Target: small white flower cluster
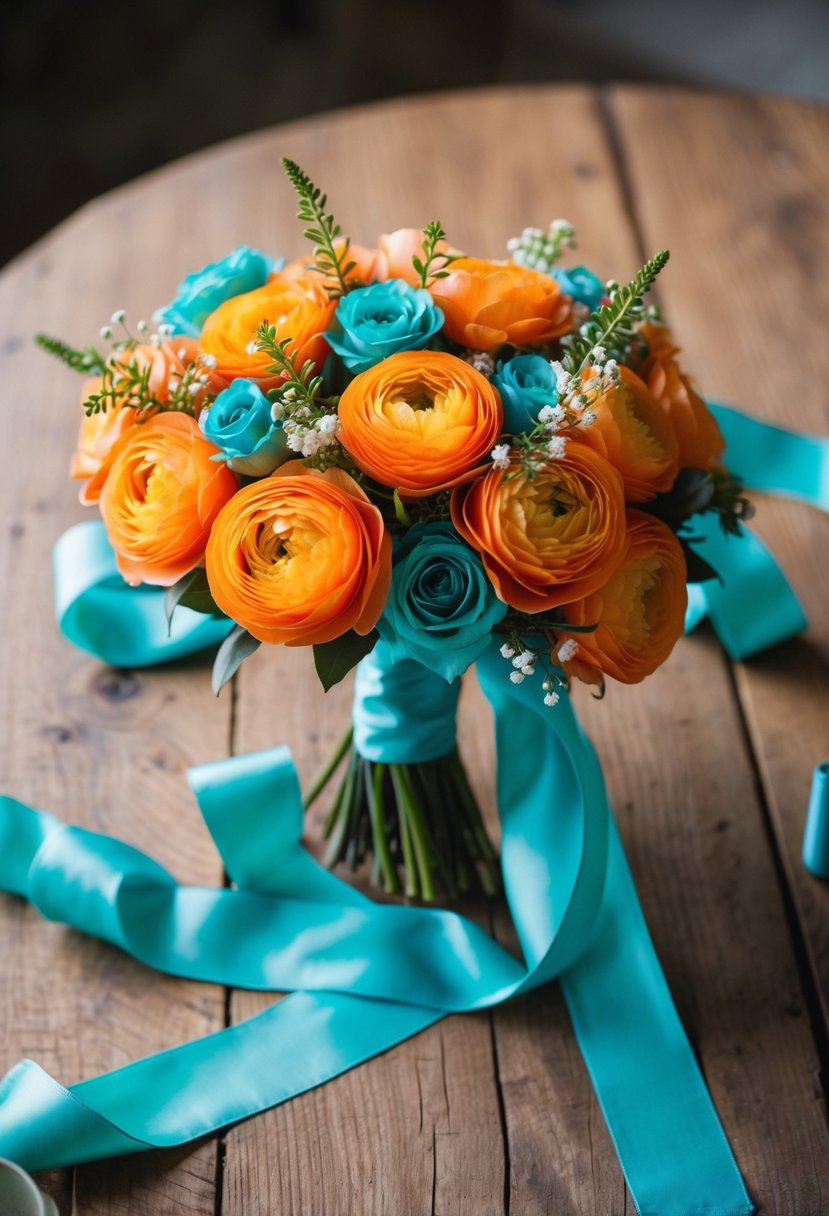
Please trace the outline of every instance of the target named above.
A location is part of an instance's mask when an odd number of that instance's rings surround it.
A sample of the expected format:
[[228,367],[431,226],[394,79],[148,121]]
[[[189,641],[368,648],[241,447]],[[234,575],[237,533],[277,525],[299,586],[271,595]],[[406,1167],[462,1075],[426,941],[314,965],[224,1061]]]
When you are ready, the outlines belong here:
[[492,450],[490,454],[494,468],[500,470],[505,471],[509,469],[511,448],[509,444],[497,444]]
[[289,408],[296,395],[295,390],[289,387],[272,406],[271,413],[274,421],[282,421],[288,448],[304,457],[313,457],[338,442],[340,423],[336,414],[322,414],[314,418],[308,405],[300,405],[286,417],[286,403]]
[[604,347],[598,345],[593,348],[582,370],[589,370],[593,373],[588,380],[584,381],[580,372],[573,374],[567,371],[561,362],[553,360],[551,366],[556,377],[556,388],[560,406],[568,418],[568,424],[589,427],[596,422],[596,414],[590,407],[593,402],[619,380],[619,368],[616,360],[607,356]]
[[537,228],[528,227],[523,230],[521,236],[512,238],[507,243],[507,248],[514,262],[518,265],[545,273],[550,272],[564,249],[575,247],[575,228],[567,221],[560,218],[551,222],[547,234]]
[[519,652],[506,642],[499,650],[503,658],[511,660],[513,669],[510,675],[511,682],[515,684],[521,684],[526,677],[534,675],[539,655],[535,652],[526,648]]

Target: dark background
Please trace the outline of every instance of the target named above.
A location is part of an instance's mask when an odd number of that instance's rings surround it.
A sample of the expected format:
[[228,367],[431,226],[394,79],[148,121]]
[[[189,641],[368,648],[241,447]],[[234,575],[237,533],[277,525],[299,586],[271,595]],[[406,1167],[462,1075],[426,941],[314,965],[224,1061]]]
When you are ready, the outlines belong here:
[[237,134],[329,109],[406,93],[516,81],[648,81],[781,92],[829,101],[829,3],[825,0],[466,0],[224,0],[134,0],[127,6],[115,0],[33,0],[7,9],[0,21],[0,112],[5,184],[0,193],[0,264],[8,260],[89,198],[177,157]]

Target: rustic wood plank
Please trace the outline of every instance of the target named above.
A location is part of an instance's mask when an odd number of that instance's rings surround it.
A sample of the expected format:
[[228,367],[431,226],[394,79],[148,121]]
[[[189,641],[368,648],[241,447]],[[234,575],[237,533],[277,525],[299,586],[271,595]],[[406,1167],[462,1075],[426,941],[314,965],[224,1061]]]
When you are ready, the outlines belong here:
[[[694,97],[692,122],[683,93],[662,94],[656,122],[643,120],[654,111],[647,94],[625,89],[616,98],[616,109],[629,136],[624,143],[645,233],[666,230],[683,275],[666,275],[663,292],[686,345],[688,363],[705,373],[707,391],[781,425],[825,435],[829,432],[829,402],[824,387],[829,376],[825,323],[829,298],[829,110],[770,98]],[[736,676],[785,870],[809,950],[825,1018],[829,1018],[829,888],[815,880],[801,864],[800,849],[812,767],[829,756],[829,520],[818,510],[761,498],[755,527],[776,555],[804,605],[810,623],[807,635],[737,667]],[[654,163],[662,165],[665,188],[655,195],[645,187]],[[716,257],[698,258],[697,250],[716,248]],[[712,347],[706,338],[709,331],[725,338]]]
[[[751,767],[740,744],[742,708],[728,696],[729,677],[709,637],[684,641],[667,667],[624,701],[632,722],[625,732],[603,729],[601,708],[586,715],[603,757],[656,943],[717,1104],[761,1211],[819,1212],[827,1189],[825,1112],[806,1009]],[[811,294],[794,264],[807,259],[800,237],[779,242],[784,180],[796,198],[791,208],[804,215],[822,206],[819,152],[804,160],[800,143],[826,141],[827,123],[807,107],[672,92],[624,89],[614,93],[612,110],[647,250],[670,245],[674,258],[659,287],[665,309],[706,392],[788,425],[820,427],[816,407],[803,405],[825,352],[815,296],[826,235],[820,237]],[[816,556],[826,551],[826,521],[807,509],[763,503],[760,528],[813,611],[818,634],[745,666],[739,685],[767,729],[754,739],[765,764],[775,766],[801,731],[799,778],[776,792],[791,821],[802,823],[810,768],[801,763],[804,751],[820,749],[821,721],[825,724],[826,666],[820,655],[827,626],[825,595],[821,605]],[[637,743],[631,755],[631,726]]]
[[[5,463],[0,568],[3,668],[0,684],[0,772],[3,790],[86,826],[120,835],[157,856],[186,881],[219,882],[222,874],[183,777],[187,765],[227,754],[230,707],[211,698],[207,665],[201,660],[154,672],[114,672],[70,647],[60,636],[53,620],[50,551],[57,534],[83,515],[66,471],[79,417],[80,381],[33,347],[32,334],[40,328],[85,344],[116,306],[125,306],[135,321],[172,289],[167,257],[183,244],[192,258],[188,234],[179,230],[164,209],[177,200],[163,192],[151,209],[133,206],[129,192],[95,205],[15,264],[0,282],[3,382],[7,398],[0,422]],[[224,997],[220,988],[180,982],[153,974],[111,948],[44,921],[22,901],[3,896],[0,904],[3,968],[0,1066],[4,1071],[24,1055],[33,1056],[60,1079],[71,1081],[117,1067],[136,1057],[215,1030],[224,1023]],[[69,1173],[50,1175],[47,1184],[65,1213],[212,1213],[215,1188],[215,1145],[205,1144],[193,1150],[80,1168],[73,1184]]]

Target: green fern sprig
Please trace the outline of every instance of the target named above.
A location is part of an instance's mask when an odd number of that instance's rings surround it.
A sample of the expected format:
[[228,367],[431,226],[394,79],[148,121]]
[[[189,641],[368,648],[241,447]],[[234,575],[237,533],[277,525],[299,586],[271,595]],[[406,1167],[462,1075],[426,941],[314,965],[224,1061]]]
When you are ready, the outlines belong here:
[[95,348],[91,347],[84,349],[74,348],[59,339],[43,334],[36,334],[35,343],[44,350],[58,358],[72,370],[88,375],[104,373],[105,368],[105,361],[103,357]]
[[339,254],[334,243],[341,235],[341,230],[331,214],[326,211],[327,199],[298,165],[288,158],[282,158],[282,165],[299,199],[298,218],[311,226],[304,230],[304,236],[314,243],[314,259],[317,268],[330,280],[329,293],[333,296],[345,295],[350,286],[348,279],[357,264],[347,261],[351,238],[343,237]]
[[309,359],[300,367],[289,350],[294,339],[288,338],[278,340],[275,326],[263,320],[256,332],[255,341],[258,349],[268,355],[272,362],[267,370],[269,374],[281,374],[284,380],[271,395],[292,402],[294,407],[305,406],[316,408],[320,390],[323,383],[323,377],[316,373],[316,365]]
[[[413,254],[412,261],[415,270],[420,277],[420,288],[427,289],[429,282],[446,277],[449,273],[447,268],[450,264],[458,259],[461,255],[444,252],[437,253],[437,246],[447,238],[441,223],[436,220],[426,224],[423,229],[424,237],[422,244],[423,258]],[[440,262],[439,267],[433,269],[433,263]]]
[[644,314],[643,298],[651,288],[670,257],[668,250],[662,250],[647,262],[628,284],[610,287],[610,303],[599,306],[581,327],[578,333],[561,339],[566,351],[563,361],[564,370],[575,377],[586,365],[595,346],[604,347],[608,356],[624,361],[636,340],[635,326]]

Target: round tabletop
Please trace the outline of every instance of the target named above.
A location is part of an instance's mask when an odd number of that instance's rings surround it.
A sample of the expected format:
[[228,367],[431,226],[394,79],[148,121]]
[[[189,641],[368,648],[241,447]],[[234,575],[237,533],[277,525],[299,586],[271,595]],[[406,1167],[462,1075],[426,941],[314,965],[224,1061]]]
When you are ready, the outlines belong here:
[[[440,218],[453,244],[488,257],[502,257],[508,237],[563,215],[578,229],[578,258],[605,278],[626,279],[657,249],[671,248],[671,262],[658,283],[658,298],[704,394],[794,429],[826,434],[829,373],[829,110],[785,100],[648,87],[526,86],[405,99],[314,118],[237,139],[163,168],[85,206],[0,274],[4,536],[0,552],[3,661],[0,767],[5,792],[87,826],[119,835],[156,856],[185,882],[221,884],[221,868],[182,776],[190,764],[288,742],[306,781],[316,772],[348,715],[348,688],[321,696],[304,655],[267,647],[241,671],[233,695],[210,696],[208,662],[198,658],[149,672],[113,671],[68,646],[54,625],[49,552],[59,533],[84,515],[66,472],[79,418],[77,385],[32,345],[39,330],[87,345],[117,307],[136,320],[170,298],[182,276],[242,242],[290,258],[304,249],[294,196],[278,165],[289,155],[326,191],[338,221],[357,243],[372,244],[377,234]],[[599,752],[645,914],[679,1010],[753,1198],[765,1213],[817,1214],[829,1189],[829,1143],[820,1073],[826,1066],[829,983],[829,893],[800,865],[799,848],[812,768],[826,757],[829,678],[829,524],[813,508],[762,498],[756,524],[802,599],[811,626],[806,634],[744,664],[729,664],[711,632],[683,640],[664,669],[635,689],[613,685],[603,703],[577,698]],[[335,1081],[199,1145],[55,1172],[40,1181],[66,1213],[104,1213],[460,1214],[619,1213],[633,1209],[556,985],[488,1013],[454,1017]],[[32,909],[5,895],[0,901],[1,1071],[28,1055],[67,1083],[248,1017],[272,998],[161,977],[111,948],[40,920]],[[464,696],[462,744],[490,804],[492,750],[483,703],[472,688]],[[508,944],[511,928],[501,909],[479,905],[470,910]]]

